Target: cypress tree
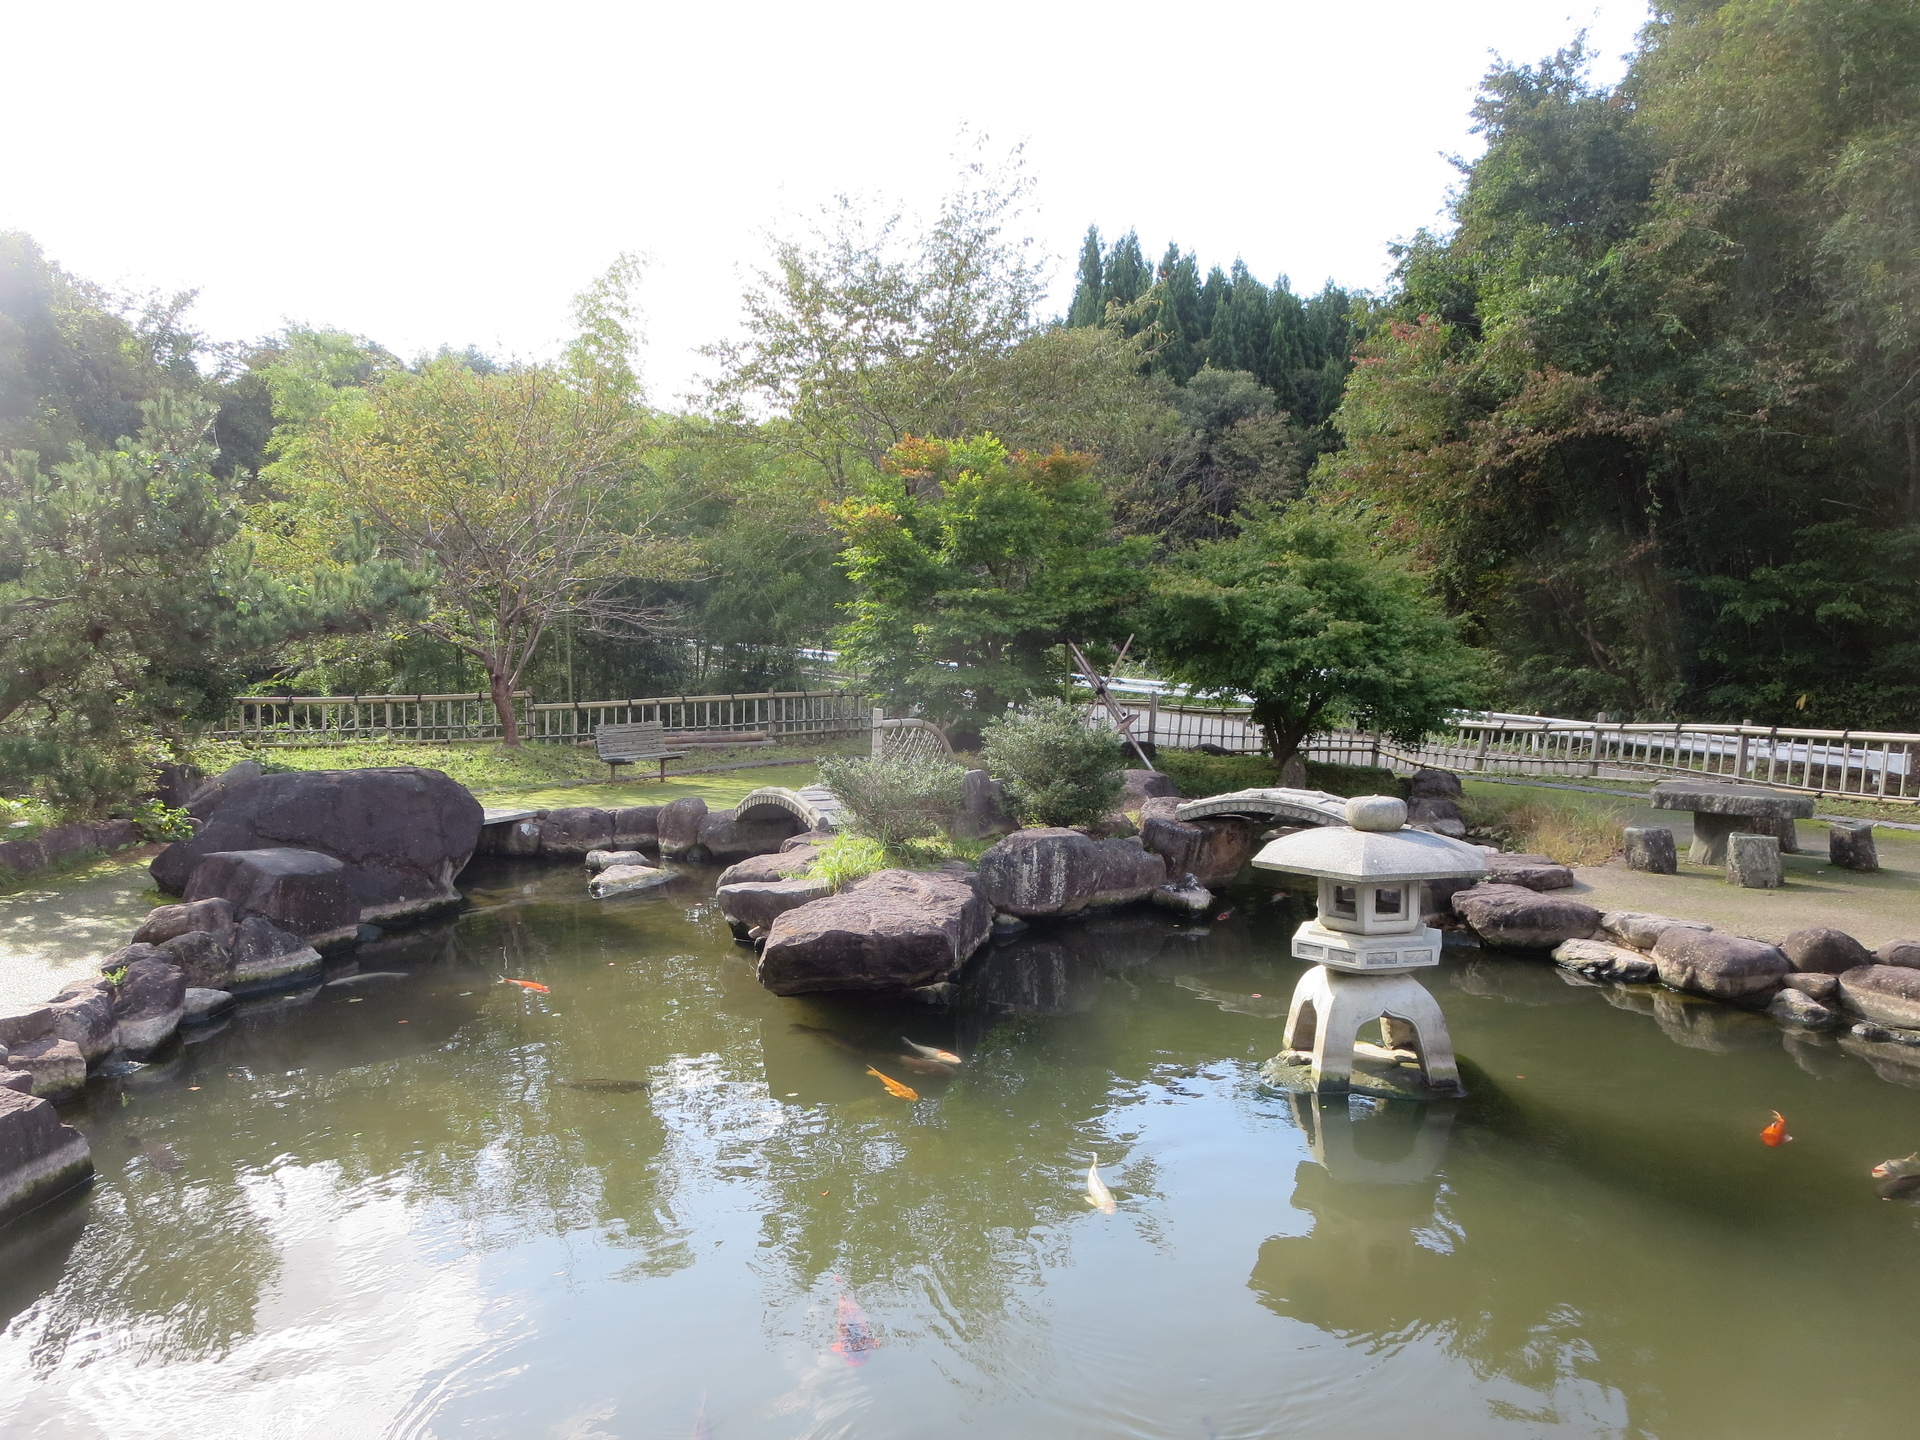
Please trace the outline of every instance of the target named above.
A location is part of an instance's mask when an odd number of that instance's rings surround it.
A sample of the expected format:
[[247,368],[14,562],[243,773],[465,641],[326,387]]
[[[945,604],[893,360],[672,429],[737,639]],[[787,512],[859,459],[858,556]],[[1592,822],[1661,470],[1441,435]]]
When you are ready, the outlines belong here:
[[[1136,233],[1132,230],[1116,242],[1107,254],[1103,279],[1103,299],[1107,302],[1128,306],[1145,294],[1152,284],[1152,272],[1140,247]],[[1132,334],[1140,328],[1138,322],[1127,324],[1127,333]]]
[[1182,255],[1177,244],[1171,241],[1156,274],[1162,297],[1156,319],[1165,338],[1155,356],[1154,369],[1183,384],[1199,369],[1200,347],[1204,337],[1199,321],[1199,287],[1197,263],[1191,254]]
[[1210,269],[1199,294],[1198,317],[1203,338],[1206,343],[1205,361],[1217,368],[1227,368],[1220,365],[1214,356],[1213,341],[1220,309],[1230,290],[1230,283],[1226,275],[1217,265]]
[[1102,248],[1097,226],[1090,225],[1083,243],[1078,270],[1078,281],[1066,319],[1067,325],[1076,327],[1097,325],[1104,319],[1104,305],[1102,271]]

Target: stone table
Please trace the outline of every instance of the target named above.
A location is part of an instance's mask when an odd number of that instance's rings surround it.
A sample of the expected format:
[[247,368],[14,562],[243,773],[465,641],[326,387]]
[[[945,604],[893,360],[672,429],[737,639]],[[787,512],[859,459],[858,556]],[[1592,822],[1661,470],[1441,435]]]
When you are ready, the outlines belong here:
[[1728,834],[1754,830],[1753,820],[1775,821],[1811,818],[1814,808],[1813,798],[1754,785],[1701,779],[1661,781],[1652,788],[1653,808],[1692,811],[1694,840],[1688,857],[1692,863],[1718,865],[1726,862]]

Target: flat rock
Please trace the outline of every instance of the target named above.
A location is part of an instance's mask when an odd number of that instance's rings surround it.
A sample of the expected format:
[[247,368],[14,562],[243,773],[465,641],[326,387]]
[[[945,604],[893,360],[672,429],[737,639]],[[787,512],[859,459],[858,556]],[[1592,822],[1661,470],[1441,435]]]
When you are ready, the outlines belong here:
[[[1785,937],[1780,946],[1797,972],[1818,972],[1835,975],[1875,962],[1874,958],[1862,944],[1846,933],[1830,928],[1810,928],[1795,931]],[[1916,962],[1920,964],[1920,954],[1916,954]]]
[[475,851],[484,812],[476,798],[440,771],[410,766],[361,769],[260,775],[227,787],[206,806],[197,799],[191,808],[207,822],[193,839],[171,845],[151,863],[156,882],[169,893],[183,893],[202,857],[215,852],[280,847],[310,850],[333,856],[345,865],[347,881],[360,906],[359,920],[374,923],[426,914],[460,902],[453,881]]
[[0,1089],[0,1222],[10,1220],[85,1182],[93,1173],[88,1144],[82,1133],[62,1123],[48,1101],[9,1089]]
[[1574,882],[1573,871],[1543,855],[1496,853],[1486,855],[1487,883],[1516,885],[1541,892],[1569,888]]
[[1642,951],[1651,951],[1666,930],[1674,927],[1709,932],[1713,927],[1703,922],[1678,919],[1668,916],[1628,911],[1608,911],[1601,916],[1600,928],[1606,935],[1620,943]]
[[1200,883],[1195,876],[1190,873],[1156,887],[1148,896],[1153,904],[1181,915],[1192,916],[1203,916],[1210,910],[1214,899],[1212,892]]
[[170,963],[179,967],[186,975],[190,986],[218,987],[230,982],[232,975],[232,951],[225,935],[235,933],[230,930],[223,935],[204,931],[192,931],[172,937],[158,947]]
[[230,902],[220,896],[188,903],[165,905],[152,909],[132,935],[130,943],[148,943],[159,945],[184,934],[203,931],[229,940],[236,921]]
[[995,909],[1026,918],[1075,916],[1088,909],[1143,899],[1166,880],[1167,867],[1160,855],[1148,853],[1136,839],[1094,840],[1078,831],[1057,826],[1019,830],[995,844],[978,859],[979,887]]
[[616,895],[634,893],[663,886],[678,878],[678,873],[642,864],[613,866],[599,872],[588,884],[588,894],[594,898],[607,898]]
[[1851,1014],[1881,1025],[1920,1029],[1920,970],[1905,967],[1871,964],[1846,972],[1839,977],[1839,996],[1842,1007]]
[[47,1005],[35,1005],[0,1013],[0,1046],[13,1047],[51,1035],[52,1015]]
[[190,902],[216,897],[227,899],[237,921],[259,916],[320,946],[351,939],[361,921],[362,906],[350,883],[345,863],[322,851],[285,847],[207,852],[201,856],[187,884],[186,895]]
[[1778,946],[1717,931],[1702,931],[1669,927],[1655,945],[1653,955],[1662,983],[1674,989],[1726,1000],[1773,992],[1779,987],[1782,977],[1796,969]]
[[1920,940],[1896,939],[1885,943],[1873,952],[1870,959],[1863,958],[1859,964],[1872,963],[1903,968],[1920,969]]
[[1497,949],[1552,950],[1568,939],[1590,939],[1599,925],[1600,911],[1577,901],[1543,894],[1527,887],[1510,884],[1479,884],[1457,892],[1452,901],[1454,910],[1486,945]]
[[786,911],[773,919],[756,969],[761,985],[781,995],[838,990],[892,991],[945,981],[987,938],[993,909],[967,873],[948,870],[930,873],[887,870],[858,881],[840,893]]
[[1640,952],[1597,939],[1570,939],[1556,946],[1552,953],[1555,963],[1590,980],[1606,980],[1624,983],[1646,983],[1656,979],[1657,971],[1654,962]]
[[649,863],[643,854],[635,850],[601,850],[589,851],[585,857],[586,868],[596,872],[618,865],[645,865]]
[[323,964],[321,954],[303,939],[257,915],[241,922],[233,949],[234,963],[231,983],[224,987],[239,996],[298,985],[319,974]]
[[1842,1017],[1813,997],[1797,989],[1784,987],[1769,1002],[1767,1013],[1781,1022],[1809,1029],[1823,1029],[1832,1028],[1842,1023]]
[[174,1034],[184,1014],[185,976],[178,967],[157,958],[140,957],[132,961],[113,988],[113,1007],[119,1047],[139,1058],[155,1050]]
[[29,1076],[31,1094],[44,1099],[59,1100],[76,1095],[84,1087],[87,1071],[87,1061],[78,1046],[71,1040],[47,1037],[12,1048],[5,1062],[6,1067]]
[[717,883],[721,887],[739,884],[764,884],[797,878],[805,873],[819,856],[818,844],[802,844],[786,847],[776,853],[751,857],[737,862],[721,872]]
[[1836,974],[1821,972],[1792,972],[1783,977],[1781,983],[1783,988],[1797,991],[1825,1004],[1836,1000],[1839,992],[1839,980]]
[[189,1023],[203,1021],[230,1006],[235,999],[231,993],[219,989],[189,987],[183,996],[183,1021]]
[[738,938],[755,929],[769,929],[778,915],[833,894],[832,884],[824,879],[799,878],[738,881],[718,886],[714,898]]

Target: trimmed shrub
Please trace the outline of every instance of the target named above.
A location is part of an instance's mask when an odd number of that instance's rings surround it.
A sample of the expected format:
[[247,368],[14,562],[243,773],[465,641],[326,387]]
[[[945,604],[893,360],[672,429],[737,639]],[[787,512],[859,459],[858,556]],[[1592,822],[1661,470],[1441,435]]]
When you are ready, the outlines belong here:
[[962,799],[965,770],[952,761],[923,755],[882,759],[826,758],[819,762],[819,780],[838,797],[852,816],[854,830],[891,848],[908,840],[944,835]]
[[1009,805],[1023,824],[1046,826],[1090,825],[1100,820],[1117,806],[1123,789],[1124,758],[1120,742],[1111,731],[1087,727],[1081,707],[1057,700],[1045,700],[990,722],[983,731],[983,749],[989,772],[1005,784]]

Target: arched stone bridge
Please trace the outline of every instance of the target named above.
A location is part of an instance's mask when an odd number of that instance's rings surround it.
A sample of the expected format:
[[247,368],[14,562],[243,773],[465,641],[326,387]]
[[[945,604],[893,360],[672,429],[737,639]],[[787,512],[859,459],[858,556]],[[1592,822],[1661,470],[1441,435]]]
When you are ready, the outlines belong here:
[[753,819],[755,810],[761,813],[758,818],[769,818],[770,811],[783,811],[799,819],[808,830],[835,830],[841,827],[844,811],[840,801],[831,791],[822,786],[806,786],[798,791],[776,786],[758,788],[742,798],[735,807],[736,819]]
[[1183,802],[1175,810],[1176,818],[1183,821],[1211,818],[1241,818],[1258,821],[1278,821],[1299,825],[1346,826],[1345,798],[1313,790],[1282,788],[1252,788]]

